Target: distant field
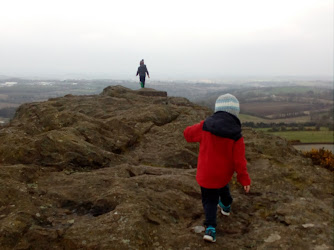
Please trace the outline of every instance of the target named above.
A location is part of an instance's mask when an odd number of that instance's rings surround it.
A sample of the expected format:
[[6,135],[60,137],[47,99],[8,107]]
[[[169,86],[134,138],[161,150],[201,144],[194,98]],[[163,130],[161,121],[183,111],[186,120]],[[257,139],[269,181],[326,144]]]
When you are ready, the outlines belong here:
[[5,108],[13,107],[17,107],[20,105],[18,104],[4,102],[0,102],[0,109]]
[[265,116],[282,114],[307,111],[314,109],[312,104],[303,103],[281,102],[248,102],[250,103],[245,103],[240,105],[240,109],[245,113],[251,114],[255,114],[259,116]]
[[265,132],[269,129],[255,129],[257,130],[276,135],[287,139],[288,140],[299,140],[303,143],[334,143],[333,137],[334,135],[333,131],[329,131],[323,129],[319,131],[290,131],[270,132]]
[[310,122],[310,116],[304,116],[288,118],[274,119],[266,119],[250,115],[244,114],[239,114],[239,119],[240,117],[241,122],[248,122],[261,123],[259,122],[268,123],[282,123],[280,122],[289,123],[299,123]]
[[314,92],[315,93],[321,93],[322,90],[319,90],[318,88],[311,86],[313,87],[299,86],[285,86],[281,87],[278,87],[272,88],[270,92],[273,94],[299,94],[303,93],[304,94],[310,91]]

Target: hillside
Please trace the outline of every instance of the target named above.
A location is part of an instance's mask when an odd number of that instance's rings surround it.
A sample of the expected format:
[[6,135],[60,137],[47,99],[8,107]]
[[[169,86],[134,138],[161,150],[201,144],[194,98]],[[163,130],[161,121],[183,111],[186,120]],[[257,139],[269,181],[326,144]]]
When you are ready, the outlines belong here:
[[333,127],[333,83],[328,82],[328,85],[322,85],[318,83],[308,86],[307,82],[300,85],[296,83],[285,86],[282,82],[281,85],[273,86],[260,85],[256,87],[243,85],[243,88],[231,88],[224,91],[222,90],[205,94],[195,99],[196,103],[206,106],[212,109],[218,96],[223,92],[228,92],[236,96],[240,103],[240,108],[243,115],[242,122],[267,123],[298,123],[302,124],[309,123],[317,124],[324,127]]
[[186,98],[168,97],[166,92],[146,89],[135,91],[119,86],[106,87],[100,95],[78,96],[69,95],[42,102],[30,103],[20,106],[13,120],[0,130],[0,249],[231,249],[278,249],[331,249],[333,240],[333,180],[331,172],[318,166],[312,166],[311,161],[303,157],[282,138],[255,132],[250,129],[244,130],[248,167],[252,181],[251,192],[246,196],[234,178],[231,183],[232,195],[235,197],[230,218],[218,215],[217,241],[214,245],[203,242],[201,233],[196,233],[205,218],[201,204],[200,189],[195,180],[198,145],[185,143],[182,132],[186,126],[193,124],[210,115],[210,109],[190,103]]

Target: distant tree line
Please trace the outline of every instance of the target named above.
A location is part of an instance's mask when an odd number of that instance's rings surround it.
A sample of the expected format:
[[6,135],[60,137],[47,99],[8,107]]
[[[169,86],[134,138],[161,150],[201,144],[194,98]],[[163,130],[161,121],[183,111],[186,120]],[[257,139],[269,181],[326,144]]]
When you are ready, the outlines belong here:
[[314,122],[296,123],[288,123],[288,124],[283,122],[277,123],[267,123],[261,122],[257,123],[253,122],[243,122],[242,125],[247,127],[256,128],[266,128],[283,127],[297,127],[301,125],[305,127],[307,126],[311,127],[312,126],[316,126],[316,123]]
[[286,123],[282,122],[278,123],[267,123],[261,122],[257,123],[251,122],[243,122],[242,125],[246,127],[257,128],[269,128],[269,132],[290,131],[319,131],[321,126],[322,127],[327,127],[330,131],[334,131],[334,122],[330,122],[323,124],[318,122],[314,122],[294,123]]

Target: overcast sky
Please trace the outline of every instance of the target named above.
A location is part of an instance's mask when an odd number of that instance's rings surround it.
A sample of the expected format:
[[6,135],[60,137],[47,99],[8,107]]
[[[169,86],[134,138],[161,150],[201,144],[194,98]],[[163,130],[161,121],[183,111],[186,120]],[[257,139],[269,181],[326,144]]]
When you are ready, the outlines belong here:
[[35,76],[76,74],[91,77],[105,77],[117,79],[136,79],[135,74],[140,60],[144,58],[152,79],[211,79],[229,76],[333,76],[333,0],[208,0],[204,1],[190,0],[170,0],[166,1],[152,0],[96,0],[92,1],[78,0],[59,0],[55,1],[37,0],[3,0],[0,6],[0,75],[22,76],[26,75]]

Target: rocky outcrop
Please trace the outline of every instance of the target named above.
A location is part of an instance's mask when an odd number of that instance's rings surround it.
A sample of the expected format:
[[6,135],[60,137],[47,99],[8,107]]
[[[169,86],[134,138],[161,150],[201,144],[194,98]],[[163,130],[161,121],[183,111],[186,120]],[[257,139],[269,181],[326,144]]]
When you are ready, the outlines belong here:
[[46,102],[25,104],[20,107],[10,126],[0,131],[0,163],[15,164],[19,163],[30,164],[35,164],[43,166],[56,166],[61,169],[68,168],[98,168],[117,165],[125,162],[133,164],[138,164],[142,163],[165,167],[191,168],[196,166],[196,146],[189,146],[183,139],[182,130],[188,125],[202,119],[209,114],[209,110],[195,105],[183,98],[167,98],[165,92],[150,90],[133,91],[120,86],[107,87],[99,96],[66,96],[62,98],[54,98]]
[[199,188],[195,180],[198,145],[185,143],[182,133],[185,127],[201,120],[210,114],[207,109],[197,106],[182,98],[167,97],[148,89],[149,96],[119,86],[107,87],[99,96],[68,96],[52,99],[46,102],[22,105],[10,125],[0,129],[0,249],[225,249],[331,249],[333,240],[332,230],[333,226],[333,180],[330,172],[311,163],[287,143],[284,139],[244,129],[248,167],[252,181],[251,192],[246,196],[235,178],[231,182],[231,188],[234,199],[231,216],[227,217],[218,214],[217,241],[214,245],[202,241],[202,223],[204,218]]

